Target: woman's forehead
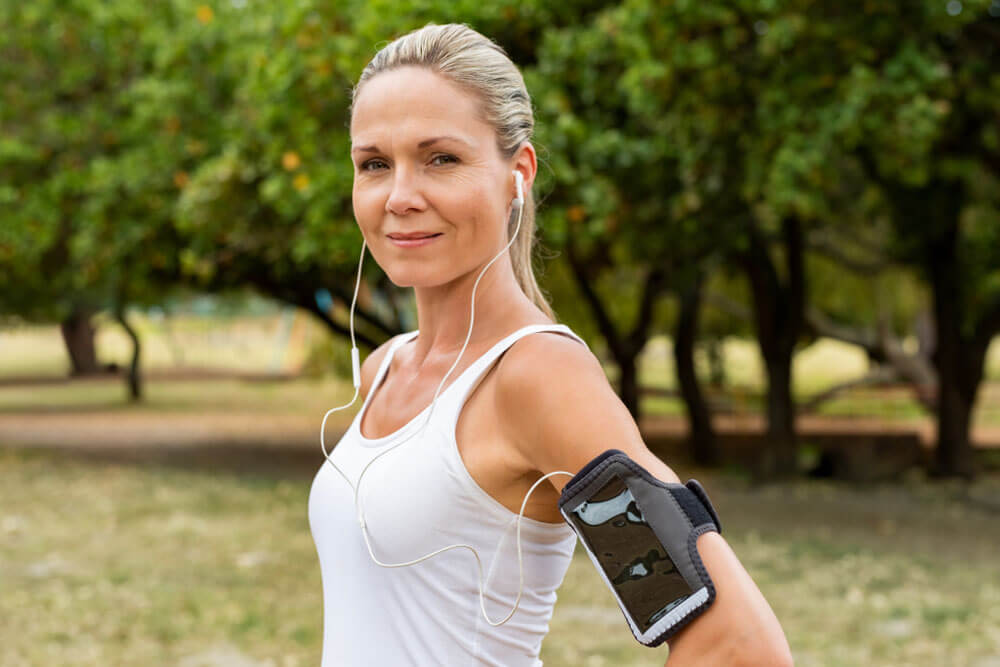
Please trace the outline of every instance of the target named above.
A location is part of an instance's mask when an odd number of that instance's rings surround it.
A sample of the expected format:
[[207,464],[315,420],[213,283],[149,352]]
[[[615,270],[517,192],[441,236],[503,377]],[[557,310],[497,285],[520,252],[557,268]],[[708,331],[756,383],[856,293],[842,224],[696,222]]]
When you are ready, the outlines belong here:
[[390,136],[396,141],[412,140],[418,142],[431,137],[444,136],[455,136],[471,143],[477,143],[493,134],[493,130],[481,117],[479,102],[475,97],[444,77],[425,68],[404,67],[378,74],[365,83],[356,99],[351,120],[351,136],[353,146],[368,145],[377,142],[378,138]]

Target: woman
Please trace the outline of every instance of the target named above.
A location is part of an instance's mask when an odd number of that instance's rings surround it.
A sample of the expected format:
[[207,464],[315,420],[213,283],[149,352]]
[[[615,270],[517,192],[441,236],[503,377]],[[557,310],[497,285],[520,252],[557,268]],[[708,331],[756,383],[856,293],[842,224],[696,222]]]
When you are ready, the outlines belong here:
[[[559,587],[577,539],[558,511],[557,501],[568,476],[549,476],[521,506],[526,494],[547,472],[576,471],[609,447],[620,449],[664,482],[679,481],[675,473],[646,449],[634,420],[611,388],[598,361],[579,337],[555,319],[531,272],[535,209],[530,190],[537,170],[531,103],[521,75],[499,46],[464,25],[430,25],[391,42],[366,66],[354,91],[351,113],[354,213],[368,248],[395,285],[414,287],[419,329],[393,338],[366,357],[359,375],[363,407],[312,483],[308,516],[320,559],[324,593],[324,665],[535,665]],[[721,536],[713,532],[698,537],[697,548],[717,588],[716,602],[670,642],[670,664],[789,664],[788,646],[773,612]],[[523,570],[519,570],[515,528],[519,511]],[[518,181],[523,181],[523,204],[518,204]]]

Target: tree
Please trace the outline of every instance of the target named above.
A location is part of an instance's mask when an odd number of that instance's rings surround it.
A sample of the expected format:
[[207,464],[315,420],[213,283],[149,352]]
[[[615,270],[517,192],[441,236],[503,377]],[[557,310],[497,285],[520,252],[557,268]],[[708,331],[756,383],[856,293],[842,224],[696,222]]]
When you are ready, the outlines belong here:
[[[347,323],[335,322],[315,303],[315,290],[323,288],[345,306],[350,304],[362,238],[353,219],[351,196],[353,172],[349,156],[349,108],[351,88],[378,45],[429,22],[465,21],[506,45],[515,61],[529,62],[536,56],[534,35],[600,3],[573,3],[556,7],[541,2],[529,3],[515,16],[504,3],[353,2],[334,4],[305,0],[280,6],[248,5],[239,10],[220,10],[214,24],[243,26],[228,41],[212,68],[241,72],[230,103],[219,113],[222,137],[189,172],[178,203],[176,229],[186,241],[182,257],[185,273],[207,289],[249,284],[270,295],[309,310],[336,332],[347,336]],[[357,312],[359,342],[371,347],[401,330],[399,292],[369,257],[363,270],[368,287],[382,294],[392,310],[389,314],[362,300]],[[184,66],[161,74],[174,87],[180,87],[191,75]]]
[[[144,271],[120,272],[126,256],[136,268],[145,265],[158,218],[155,213],[162,203],[154,192],[136,186],[132,169],[110,172],[106,166],[117,159],[135,168],[135,137],[128,134],[131,117],[126,101],[150,66],[150,50],[142,28],[156,10],[124,4],[43,2],[30,5],[4,5],[3,24],[9,27],[0,38],[0,76],[18,94],[6,96],[0,114],[4,138],[0,144],[0,190],[7,205],[0,238],[0,310],[28,319],[60,321],[75,373],[93,372],[97,367],[90,316],[99,309],[153,289]],[[114,215],[105,215],[101,198],[115,205]]]
[[[667,138],[676,157],[676,200],[684,203],[691,231],[665,230],[666,263],[693,268],[713,255],[741,267],[750,284],[755,328],[768,373],[768,449],[761,453],[760,468],[764,474],[791,472],[795,467],[794,407],[791,390],[791,359],[802,332],[805,286],[803,251],[806,226],[814,224],[814,211],[788,205],[786,188],[770,190],[754,186],[759,179],[773,178],[775,154],[781,147],[781,137],[769,132],[758,111],[769,68],[769,41],[755,30],[755,23],[780,11],[765,3],[739,2],[723,6],[692,3],[659,4],[641,0],[623,2],[621,12],[633,22],[626,31],[636,42],[633,71],[643,73],[634,93],[641,114],[657,121],[656,133]],[[697,278],[687,280],[681,292],[688,301],[699,293]],[[677,247],[700,249],[681,262],[676,259]],[[694,304],[687,303],[680,313],[691,313]],[[672,191],[674,178],[660,187]]]
[[681,198],[682,187],[677,154],[670,141],[664,117],[650,108],[644,89],[661,68],[646,57],[642,17],[615,6],[595,14],[591,22],[547,32],[535,66],[527,77],[539,108],[538,138],[552,171],[542,175],[542,189],[547,193],[541,226],[548,241],[565,252],[565,261],[592,319],[619,371],[619,395],[635,418],[640,417],[636,359],[653,332],[655,306],[670,288],[692,280],[697,257],[705,252],[707,239],[689,212],[692,200]]
[[[891,220],[893,258],[917,270],[931,288],[934,318],[934,350],[932,356],[937,378],[938,443],[935,466],[940,473],[970,475],[974,469],[968,423],[982,377],[986,347],[1000,329],[1000,217],[996,185],[1000,170],[1000,80],[989,75],[1000,43],[1000,23],[985,0],[963,3],[922,2],[912,5],[871,2],[855,13],[803,4],[790,8],[788,16],[797,18],[784,33],[784,64],[773,75],[809,69],[817,84],[811,96],[800,90],[794,101],[813,106],[809,117],[823,120],[810,137],[831,164],[850,158],[881,196],[871,212]],[[872,39],[860,41],[858,35],[871,35]]]

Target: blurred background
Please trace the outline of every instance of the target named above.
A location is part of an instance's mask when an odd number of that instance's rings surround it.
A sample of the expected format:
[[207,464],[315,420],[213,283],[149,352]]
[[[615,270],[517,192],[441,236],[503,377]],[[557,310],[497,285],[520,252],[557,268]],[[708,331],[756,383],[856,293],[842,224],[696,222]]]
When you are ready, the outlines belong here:
[[[317,432],[324,412],[352,397],[347,317],[362,238],[352,217],[347,107],[352,84],[380,45],[426,23],[464,22],[498,41],[522,69],[536,110],[540,252],[535,270],[560,319],[586,338],[654,451],[684,477],[702,479],[719,508],[726,536],[777,612],[799,665],[1000,665],[1000,213],[1000,0],[655,2],[342,0],[224,1],[39,0],[0,7],[0,665],[294,666],[319,664],[322,634],[321,578],[305,512],[309,486],[322,461]],[[589,561],[578,552],[562,588],[541,656],[547,665],[662,665],[666,653],[639,647]],[[392,285],[368,254],[355,321],[362,356],[394,334],[417,328],[412,294]],[[330,416],[328,441],[336,441],[358,405]]]

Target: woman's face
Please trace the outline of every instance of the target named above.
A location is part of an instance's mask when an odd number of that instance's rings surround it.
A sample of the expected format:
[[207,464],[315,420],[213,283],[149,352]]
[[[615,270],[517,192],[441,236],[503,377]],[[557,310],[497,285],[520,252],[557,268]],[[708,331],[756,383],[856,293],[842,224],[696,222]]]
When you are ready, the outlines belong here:
[[[431,286],[444,284],[490,260],[506,245],[505,224],[515,190],[512,169],[525,159],[504,160],[497,147],[495,131],[479,115],[476,99],[442,76],[425,68],[408,66],[382,73],[366,82],[355,102],[351,123],[352,159],[354,166],[353,202],[354,214],[374,258],[397,286]],[[437,235],[426,241],[398,241],[391,237],[418,233]],[[524,169],[526,190],[534,170]]]

